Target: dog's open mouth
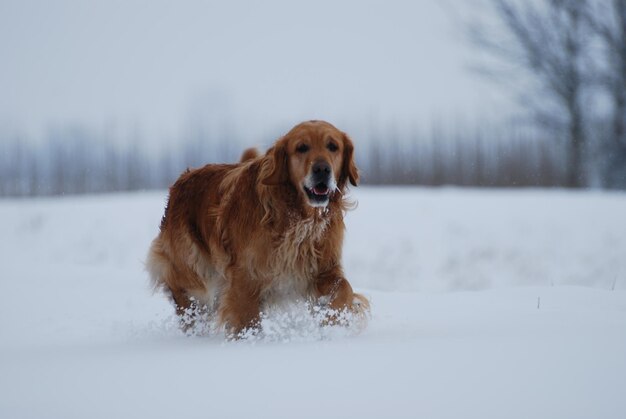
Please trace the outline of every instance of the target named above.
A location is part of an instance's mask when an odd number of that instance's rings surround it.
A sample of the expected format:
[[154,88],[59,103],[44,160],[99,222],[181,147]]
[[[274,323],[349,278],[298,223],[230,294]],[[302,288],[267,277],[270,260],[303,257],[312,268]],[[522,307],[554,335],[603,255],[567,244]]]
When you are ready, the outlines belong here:
[[304,189],[310,201],[314,203],[323,203],[327,201],[329,197],[331,191],[326,183],[321,182],[310,188],[304,185]]

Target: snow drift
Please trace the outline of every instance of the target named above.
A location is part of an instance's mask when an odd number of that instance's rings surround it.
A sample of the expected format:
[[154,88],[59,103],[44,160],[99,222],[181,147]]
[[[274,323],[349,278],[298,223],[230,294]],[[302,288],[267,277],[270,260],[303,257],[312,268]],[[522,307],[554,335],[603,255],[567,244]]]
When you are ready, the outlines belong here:
[[179,330],[172,308],[164,297],[151,294],[143,264],[147,248],[158,227],[166,192],[46,199],[0,201],[0,395],[0,418],[213,417],[279,417],[580,418],[622,418],[626,412],[626,278],[626,195],[595,192],[476,190],[400,188],[392,189],[356,188],[354,195],[360,206],[348,215],[344,263],[350,283],[372,299],[372,319],[363,332],[342,328],[322,329],[298,307],[267,315],[264,335],[241,342],[226,342],[220,333],[186,338]]

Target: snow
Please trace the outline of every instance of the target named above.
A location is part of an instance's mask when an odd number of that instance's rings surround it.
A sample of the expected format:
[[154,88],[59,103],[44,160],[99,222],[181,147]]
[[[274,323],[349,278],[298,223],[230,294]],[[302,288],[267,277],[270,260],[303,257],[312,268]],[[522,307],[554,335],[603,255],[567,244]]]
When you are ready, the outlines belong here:
[[626,412],[626,195],[617,193],[522,190],[473,190],[404,188],[382,189],[359,187],[352,193],[360,206],[348,214],[344,261],[347,275],[354,287],[371,298],[373,312],[368,327],[360,333],[345,328],[319,330],[296,309],[269,318],[272,332],[262,339],[227,343],[221,335],[186,337],[177,330],[171,306],[161,295],[152,295],[142,264],[149,244],[158,229],[166,192],[0,201],[0,418],[95,418],[176,417],[307,418],[311,417],[546,418],[624,418]]

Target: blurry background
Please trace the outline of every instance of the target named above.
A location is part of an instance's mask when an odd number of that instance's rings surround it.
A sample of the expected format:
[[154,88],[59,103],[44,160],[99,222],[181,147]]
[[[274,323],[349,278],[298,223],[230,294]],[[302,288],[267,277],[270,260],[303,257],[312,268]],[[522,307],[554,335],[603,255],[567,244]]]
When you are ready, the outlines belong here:
[[301,120],[326,119],[351,135],[357,145],[357,159],[365,183],[438,185],[626,188],[626,0],[557,0],[535,1],[493,0],[453,1],[262,1],[91,1],[1,0],[0,9],[0,196],[46,195],[165,188],[186,168],[213,162],[234,162],[246,146],[265,148]]

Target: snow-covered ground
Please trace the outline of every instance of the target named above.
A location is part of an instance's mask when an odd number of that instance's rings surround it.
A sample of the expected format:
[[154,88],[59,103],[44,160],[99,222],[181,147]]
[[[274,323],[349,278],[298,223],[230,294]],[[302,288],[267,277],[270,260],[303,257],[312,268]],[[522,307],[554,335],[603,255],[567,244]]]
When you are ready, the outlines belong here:
[[349,281],[372,299],[372,320],[361,334],[341,329],[319,332],[293,313],[277,323],[270,340],[225,342],[222,336],[185,337],[176,329],[171,306],[161,295],[152,295],[142,265],[150,241],[157,232],[166,192],[66,198],[0,201],[0,418],[265,418],[351,417],[498,418],[625,418],[626,409],[626,194],[591,192],[430,189],[403,188],[381,189],[360,187],[352,192],[360,206],[348,214],[344,262]]

